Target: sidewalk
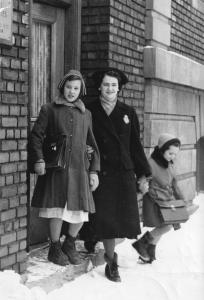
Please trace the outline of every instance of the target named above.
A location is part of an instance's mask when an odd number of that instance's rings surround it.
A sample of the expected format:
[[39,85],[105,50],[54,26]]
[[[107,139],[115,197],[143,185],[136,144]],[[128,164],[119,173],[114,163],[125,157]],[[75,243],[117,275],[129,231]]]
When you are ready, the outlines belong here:
[[29,254],[28,259],[27,266],[27,270],[22,276],[25,281],[25,285],[29,288],[37,287],[41,287],[44,291],[48,293],[57,288],[61,287],[63,284],[73,280],[82,274],[86,273],[90,271],[95,267],[104,263],[103,255],[104,253],[101,243],[96,244],[96,250],[94,254],[88,254],[86,250],[84,249],[82,241],[76,241],[76,248],[80,253],[83,259],[82,264],[75,266],[70,264],[70,265],[63,267],[55,264],[47,260],[48,248],[48,244],[42,245],[41,247],[34,250]]

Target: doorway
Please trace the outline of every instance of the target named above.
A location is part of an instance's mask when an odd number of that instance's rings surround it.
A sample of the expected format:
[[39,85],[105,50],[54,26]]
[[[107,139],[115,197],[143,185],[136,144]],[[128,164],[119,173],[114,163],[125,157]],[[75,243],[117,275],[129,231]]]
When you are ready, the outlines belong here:
[[[77,14],[73,11],[81,9],[80,0],[55,0],[49,1],[45,0],[31,1],[30,8],[30,42],[29,83],[30,87],[29,108],[29,132],[36,120],[42,105],[51,101],[57,96],[57,84],[70,67],[79,69],[80,55],[79,57],[80,39],[80,13]],[[38,210],[30,206],[37,176],[33,174],[28,174],[28,197],[29,201],[28,210],[28,251],[30,246],[36,245],[47,241],[48,237],[48,223],[46,219],[38,218]],[[76,36],[73,39],[70,33],[70,27],[74,24]],[[76,54],[72,54],[74,49],[77,49]],[[67,44],[67,36],[69,36],[69,44]],[[73,15],[76,19],[75,21]]]

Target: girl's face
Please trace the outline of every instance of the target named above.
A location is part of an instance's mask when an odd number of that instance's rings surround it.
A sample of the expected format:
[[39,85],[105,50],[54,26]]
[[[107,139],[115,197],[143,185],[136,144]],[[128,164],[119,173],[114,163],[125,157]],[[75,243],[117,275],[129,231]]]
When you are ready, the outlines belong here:
[[163,156],[168,162],[173,161],[176,157],[180,149],[181,148],[172,145],[168,148],[170,149],[168,149],[164,152]]
[[108,76],[110,75],[105,75],[100,86],[100,89],[102,97],[107,100],[111,102],[115,100],[119,89],[118,79],[114,77]]
[[81,81],[79,80],[73,80],[71,81],[67,80],[64,86],[64,95],[65,99],[69,102],[73,102],[78,99],[79,95],[80,95],[81,87]]

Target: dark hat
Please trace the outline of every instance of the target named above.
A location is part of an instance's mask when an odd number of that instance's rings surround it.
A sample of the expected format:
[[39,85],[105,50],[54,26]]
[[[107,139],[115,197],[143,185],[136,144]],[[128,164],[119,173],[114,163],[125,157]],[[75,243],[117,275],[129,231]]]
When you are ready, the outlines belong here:
[[126,84],[128,81],[128,79],[126,75],[120,70],[116,68],[114,68],[108,67],[110,68],[101,69],[97,71],[94,72],[91,77],[92,77],[97,88],[101,85],[102,80],[105,75],[107,75],[118,78],[119,84],[120,89],[121,87],[121,86]]
[[66,74],[65,74],[63,78],[60,81],[58,85],[58,89],[59,89],[61,93],[63,89],[66,82],[71,76],[75,76],[80,80],[81,80],[82,85],[81,88],[81,94],[82,96],[86,95],[86,88],[84,80],[82,74],[77,70],[71,70]]

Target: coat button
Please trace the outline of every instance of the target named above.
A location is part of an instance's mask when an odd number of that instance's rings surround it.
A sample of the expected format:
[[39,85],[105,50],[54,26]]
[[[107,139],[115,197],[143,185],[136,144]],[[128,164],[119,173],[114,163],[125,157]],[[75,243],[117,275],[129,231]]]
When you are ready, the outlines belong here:
[[106,176],[107,174],[106,170],[105,172],[104,170],[102,173],[103,176]]

